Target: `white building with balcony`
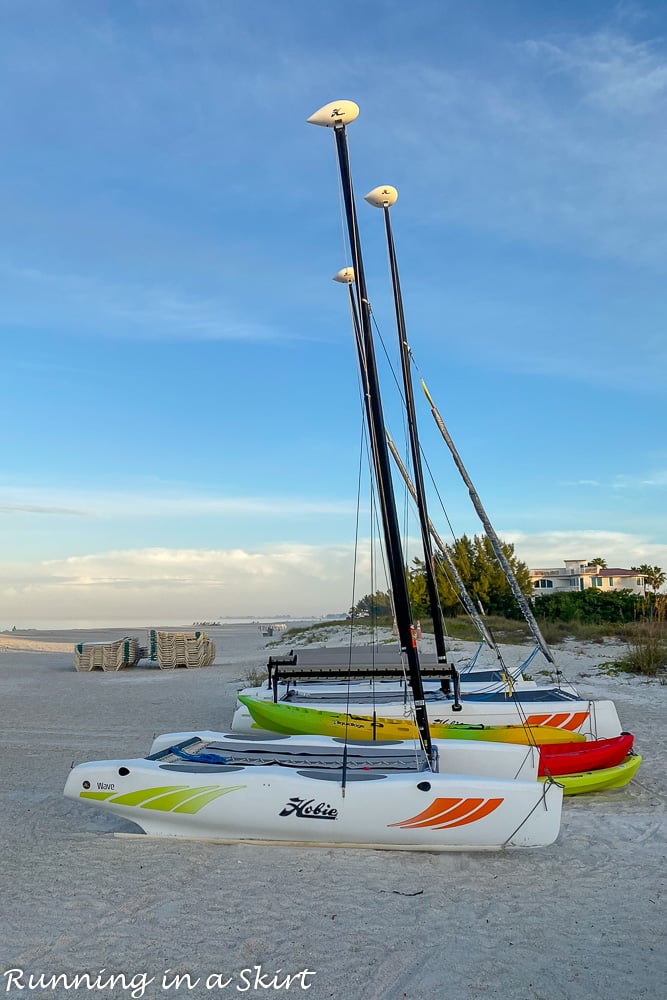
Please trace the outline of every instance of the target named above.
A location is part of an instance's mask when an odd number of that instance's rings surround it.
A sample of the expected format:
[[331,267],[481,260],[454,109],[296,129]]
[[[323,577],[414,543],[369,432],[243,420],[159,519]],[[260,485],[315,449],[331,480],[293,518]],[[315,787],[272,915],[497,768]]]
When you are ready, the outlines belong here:
[[646,578],[631,569],[603,567],[580,560],[565,560],[563,568],[531,569],[530,574],[534,596],[550,593],[596,588],[608,592],[617,592],[623,590],[629,590],[636,594],[644,595],[646,591]]

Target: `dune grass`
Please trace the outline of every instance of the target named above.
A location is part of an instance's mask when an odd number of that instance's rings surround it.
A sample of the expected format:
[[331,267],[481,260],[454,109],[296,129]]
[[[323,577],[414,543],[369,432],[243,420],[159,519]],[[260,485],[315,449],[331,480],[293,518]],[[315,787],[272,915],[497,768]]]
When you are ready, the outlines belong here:
[[[657,676],[667,669],[667,622],[662,620],[643,622],[593,624],[578,622],[539,622],[540,628],[548,644],[554,646],[568,639],[600,644],[606,639],[618,639],[628,644],[629,650],[623,659],[609,664],[613,672],[637,673],[646,676]],[[334,631],[343,626],[351,629],[352,635],[365,632],[364,641],[368,641],[368,633],[373,628],[392,628],[392,619],[387,617],[372,621],[368,618],[358,619],[352,623],[348,620],[317,622],[306,627],[290,629],[271,645],[288,643],[297,646],[321,641],[326,642],[328,630]],[[488,615],[484,621],[497,642],[519,644],[532,641],[525,621]],[[449,638],[475,642],[479,637],[475,626],[468,618],[445,618],[445,632]],[[432,633],[433,628],[431,619],[424,618],[420,622],[423,632]]]
[[629,650],[625,657],[615,663],[616,669],[621,671],[655,677],[667,670],[667,623],[658,621],[638,623],[628,636]]

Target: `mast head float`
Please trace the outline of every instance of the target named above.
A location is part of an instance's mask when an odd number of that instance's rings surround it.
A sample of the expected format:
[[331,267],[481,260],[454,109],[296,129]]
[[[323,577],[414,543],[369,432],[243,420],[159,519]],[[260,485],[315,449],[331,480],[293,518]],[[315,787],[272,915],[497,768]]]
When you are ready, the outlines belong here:
[[311,115],[307,120],[308,123],[325,127],[338,127],[349,124],[357,118],[359,113],[359,108],[357,104],[351,101],[342,100],[331,102],[327,104]]
[[398,197],[398,192],[395,187],[388,185],[382,185],[375,188],[365,195],[365,200],[374,207],[381,208],[390,207],[394,205]]
[[332,279],[333,281],[346,284],[352,284],[355,279],[354,269],[351,267],[345,267],[335,274]]

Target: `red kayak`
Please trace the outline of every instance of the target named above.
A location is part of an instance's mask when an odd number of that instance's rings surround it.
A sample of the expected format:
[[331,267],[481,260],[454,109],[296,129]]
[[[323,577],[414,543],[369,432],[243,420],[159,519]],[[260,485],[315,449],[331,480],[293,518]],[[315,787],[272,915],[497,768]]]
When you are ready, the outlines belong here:
[[622,733],[619,737],[587,742],[553,744],[540,746],[540,757],[539,776],[543,778],[547,773],[553,776],[565,775],[614,767],[623,761],[632,748],[634,739],[631,733]]

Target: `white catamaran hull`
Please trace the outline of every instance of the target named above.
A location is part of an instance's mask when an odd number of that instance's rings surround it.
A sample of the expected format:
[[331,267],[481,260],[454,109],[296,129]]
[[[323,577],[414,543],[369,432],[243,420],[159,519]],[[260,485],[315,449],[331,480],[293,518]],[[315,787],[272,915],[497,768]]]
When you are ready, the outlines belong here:
[[[514,779],[525,781],[538,781],[539,751],[532,746],[453,739],[437,740],[433,741],[436,759],[435,769],[442,774]],[[308,754],[316,761],[319,754],[335,751],[342,755],[346,740],[333,737],[304,735],[300,736],[276,736],[258,741],[256,753],[265,759],[292,754]],[[154,739],[150,752],[151,756],[183,743],[197,740],[205,750],[214,744],[216,753],[224,755],[226,751],[231,753],[246,745],[235,735],[208,731],[188,731],[160,735]],[[417,741],[379,741],[373,742],[348,740],[347,744],[351,751],[359,751],[370,760],[382,761],[386,751],[402,748],[406,755],[415,754],[418,748]],[[252,739],[258,739],[254,733]]]
[[434,774],[429,771],[394,774],[376,770],[347,773],[344,791],[341,785],[341,772],[307,768],[295,770],[280,765],[228,767],[202,764],[164,763],[159,760],[131,759],[80,764],[71,770],[64,792],[68,798],[90,804],[137,824],[146,834],[202,839],[342,846],[440,850],[489,849],[547,846],[558,838],[563,789],[553,784]]
[[[509,697],[505,701],[461,700],[461,711],[454,713],[451,701],[426,702],[429,722],[434,725],[455,722],[476,725],[545,725],[583,734],[592,739],[604,739],[618,737],[623,731],[614,703],[609,700],[586,701],[582,699],[562,701],[525,702]],[[367,703],[317,701],[311,697],[304,703],[310,708],[324,711],[365,716],[372,715],[374,707]],[[409,708],[403,700],[379,702],[375,708],[376,714],[386,718],[402,718],[410,716]],[[231,726],[233,732],[258,732],[247,707],[237,702]],[[247,689],[240,693],[253,698],[257,689]]]

